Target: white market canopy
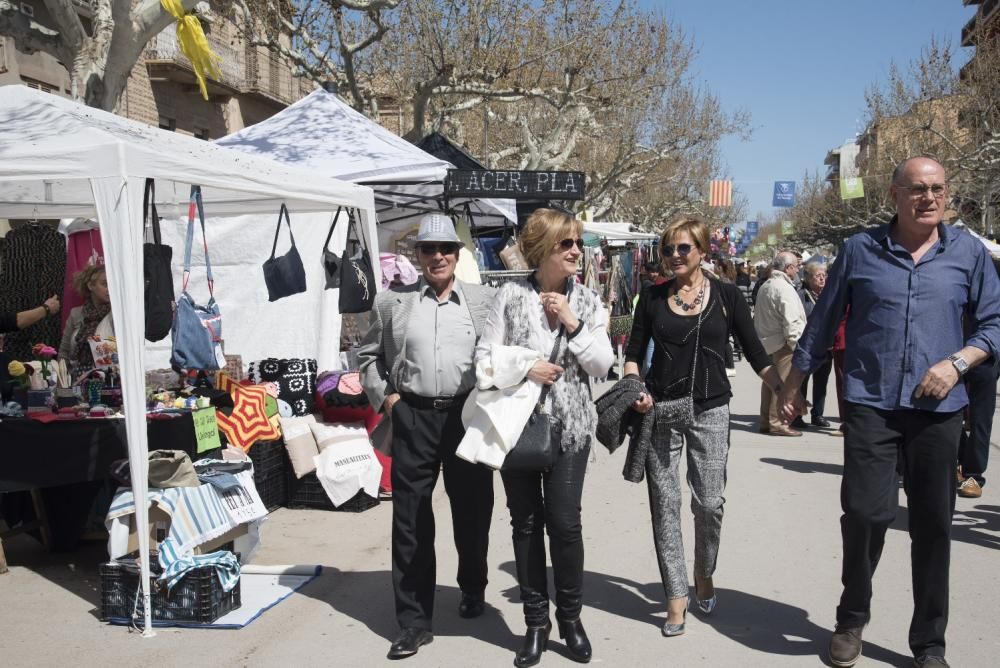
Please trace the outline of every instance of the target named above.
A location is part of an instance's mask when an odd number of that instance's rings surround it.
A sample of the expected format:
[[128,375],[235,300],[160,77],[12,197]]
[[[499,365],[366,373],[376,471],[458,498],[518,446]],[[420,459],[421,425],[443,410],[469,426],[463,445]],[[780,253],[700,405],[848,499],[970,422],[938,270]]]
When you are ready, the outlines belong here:
[[[186,214],[191,183],[202,185],[205,207],[212,215],[262,213],[274,215],[282,202],[298,212],[331,212],[341,205],[360,209],[364,225],[374,225],[374,198],[371,189],[337,181],[325,175],[236,152],[207,142],[144,125],[52,95],[20,86],[5,86],[0,97],[0,218],[55,218],[96,217],[100,226],[122,373],[125,423],[136,508],[147,508],[147,446],[143,360],[144,344],[143,245],[142,203],[145,178],[156,178],[159,215],[180,217]],[[147,561],[143,559],[141,583],[145,594],[145,635],[152,635],[149,604],[149,574]],[[148,554],[148,515],[142,511],[136,514],[140,554]],[[244,317],[253,318],[253,304],[245,304]],[[240,317],[236,308],[228,317]]]
[[[216,143],[250,155],[265,156],[283,163],[297,165],[317,173],[356,183],[372,185],[380,204],[379,221],[388,223],[410,215],[409,225],[416,224],[412,216],[426,209],[437,209],[436,200],[443,197],[443,182],[451,164],[428,153],[391,132],[352,108],[332,93],[319,89],[270,118],[220,139]],[[512,200],[455,200],[448,203],[454,206],[467,201],[476,216],[492,225],[503,224],[504,219],[517,222],[516,209]]]
[[589,233],[610,241],[634,242],[651,241],[658,239],[659,235],[653,233],[639,232],[632,232],[630,223],[616,222],[584,222],[584,232]]

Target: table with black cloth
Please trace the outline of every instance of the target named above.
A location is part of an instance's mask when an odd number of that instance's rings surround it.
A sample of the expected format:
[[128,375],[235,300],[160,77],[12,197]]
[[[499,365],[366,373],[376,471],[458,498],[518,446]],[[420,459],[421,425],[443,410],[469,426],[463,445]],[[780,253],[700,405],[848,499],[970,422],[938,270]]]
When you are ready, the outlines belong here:
[[[124,420],[116,418],[61,419],[45,423],[29,418],[3,418],[0,422],[0,492],[19,492],[40,487],[51,532],[53,550],[71,549],[75,546],[95,499],[108,482],[112,462],[129,457]],[[185,413],[169,419],[151,419],[146,422],[149,449],[183,449],[194,459],[211,455],[218,450],[198,454],[192,414]],[[1,494],[3,516],[10,525],[30,519],[34,512],[26,495]]]

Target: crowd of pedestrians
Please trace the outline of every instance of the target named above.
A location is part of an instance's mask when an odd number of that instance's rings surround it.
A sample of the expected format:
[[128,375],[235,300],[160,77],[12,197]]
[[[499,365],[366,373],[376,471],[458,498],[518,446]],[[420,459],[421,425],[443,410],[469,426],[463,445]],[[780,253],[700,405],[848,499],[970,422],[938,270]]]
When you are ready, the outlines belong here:
[[[511,520],[512,548],[525,625],[524,641],[513,659],[516,667],[539,664],[551,634],[550,601],[554,599],[556,625],[574,661],[589,662],[595,653],[585,629],[583,486],[590,450],[599,442],[613,451],[628,439],[624,478],[648,485],[653,541],[664,590],[664,637],[682,636],[689,608],[710,616],[721,602],[713,581],[720,549],[730,437],[731,362],[733,341],[761,379],[760,432],[794,438],[805,428],[832,429],[825,396],[830,374],[835,373],[844,459],[841,493],[842,585],[827,659],[835,666],[853,666],[862,654],[863,629],[872,619],[872,582],[887,531],[896,514],[900,476],[908,500],[914,604],[908,639],[916,666],[944,666],[949,593],[950,533],[956,495],[979,496],[985,476],[1000,357],[1000,276],[980,242],[942,222],[949,187],[943,166],[927,157],[903,161],[892,175],[890,190],[897,213],[890,223],[848,238],[830,265],[783,250],[754,280],[747,266],[706,269],[710,223],[695,215],[680,216],[660,237],[661,265],[645,266],[646,280],[636,302],[622,378],[594,404],[592,381],[606,377],[613,362],[608,313],[597,294],[574,279],[583,248],[581,223],[563,212],[540,208],[527,219],[519,244],[532,274],[496,289],[460,282],[454,275],[462,243],[446,216],[425,216],[415,241],[423,275],[417,284],[379,294],[360,357],[366,393],[391,421],[393,454],[392,582],[400,633],[389,649],[389,659],[405,659],[431,641],[436,577],[432,492],[441,473],[452,509],[461,598],[458,615],[472,619],[484,613],[494,469],[499,469]],[[686,458],[694,527],[693,591],[681,528],[681,457]],[[531,452],[534,469],[510,454]],[[523,428],[545,416],[545,430]]]

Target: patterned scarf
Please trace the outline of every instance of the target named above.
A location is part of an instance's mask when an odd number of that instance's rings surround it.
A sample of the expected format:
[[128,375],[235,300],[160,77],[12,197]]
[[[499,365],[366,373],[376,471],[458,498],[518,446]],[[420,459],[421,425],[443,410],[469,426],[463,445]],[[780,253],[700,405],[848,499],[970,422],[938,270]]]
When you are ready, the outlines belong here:
[[[563,437],[562,450],[566,452],[577,452],[588,445],[597,425],[597,415],[590,394],[589,377],[569,348],[564,335],[560,340],[560,352],[555,362],[564,368],[564,375],[552,386],[546,401],[546,410],[563,421]],[[546,360],[551,352],[551,342],[539,336],[539,331],[548,328],[545,316],[539,313],[538,300],[535,290],[527,280],[506,282],[501,288],[506,303],[505,316],[506,328],[505,345],[514,345],[538,350]],[[582,285],[575,285],[569,301],[578,318],[592,327],[598,310],[602,305],[596,292]]]
[[95,334],[96,330],[100,323],[111,311],[110,303],[99,305],[95,304],[92,299],[88,299],[83,306],[83,321],[74,338],[75,354],[75,361],[83,368],[93,368],[94,362],[88,339]]

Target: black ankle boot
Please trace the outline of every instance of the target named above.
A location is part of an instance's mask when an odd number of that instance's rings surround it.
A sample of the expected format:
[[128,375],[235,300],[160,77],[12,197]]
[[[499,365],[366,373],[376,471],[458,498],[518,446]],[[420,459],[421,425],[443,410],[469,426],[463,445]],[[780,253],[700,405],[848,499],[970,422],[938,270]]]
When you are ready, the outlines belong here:
[[541,655],[547,648],[548,640],[552,626],[551,621],[547,621],[544,626],[528,627],[524,639],[522,647],[515,656],[514,665],[520,668],[524,668],[535,665],[540,662]]
[[573,621],[558,621],[560,637],[564,639],[572,659],[578,662],[587,663],[592,659],[592,647],[580,620],[578,619]]

